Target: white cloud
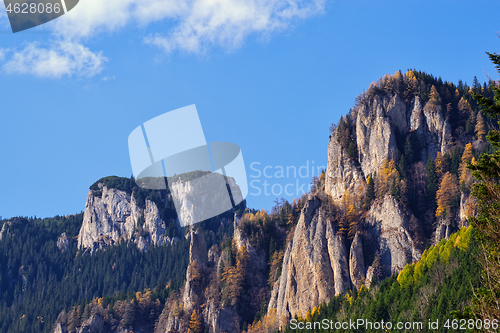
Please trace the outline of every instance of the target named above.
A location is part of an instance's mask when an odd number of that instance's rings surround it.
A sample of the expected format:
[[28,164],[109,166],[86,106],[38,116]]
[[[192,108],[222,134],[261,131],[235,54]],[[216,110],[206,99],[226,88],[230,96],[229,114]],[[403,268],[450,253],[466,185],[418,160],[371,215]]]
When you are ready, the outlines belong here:
[[26,74],[49,78],[60,78],[64,76],[70,77],[74,75],[80,77],[91,77],[99,73],[103,70],[103,65],[108,59],[100,53],[94,53],[86,47],[78,43],[67,41],[52,42],[49,48],[40,47],[36,42],[27,44],[21,51],[14,51],[12,57],[4,64],[3,68],[7,73]]
[[144,26],[156,21],[169,20],[176,24],[171,30],[158,32],[145,38],[145,42],[159,47],[167,52],[178,50],[193,52],[203,51],[212,46],[218,46],[232,48],[239,47],[244,41],[246,37],[254,33],[268,35],[273,32],[285,29],[295,20],[305,18],[323,11],[325,6],[325,0],[147,0],[86,0],[80,2],[72,11],[54,22],[56,30],[65,38],[80,38],[91,37],[97,33],[115,31],[131,23]]
[[0,47],[0,61],[4,60],[8,51],[8,49],[1,49]]
[[[53,29],[58,35],[58,41],[52,41],[44,48],[38,42],[26,44],[22,50],[10,50],[8,60],[2,67],[7,73],[30,74],[40,77],[59,78],[66,76],[91,77],[101,72],[104,64],[108,59],[99,52],[93,52],[81,43],[99,34],[116,32],[128,25],[147,26],[154,22],[163,21],[171,24],[163,31],[158,31],[144,38],[146,44],[155,45],[167,53],[178,50],[195,53],[204,52],[215,46],[232,49],[240,47],[248,36],[253,34],[267,37],[276,32],[283,31],[296,21],[324,11],[326,0],[81,0],[74,9],[51,23]],[[4,60],[7,51],[0,49],[0,60]]]

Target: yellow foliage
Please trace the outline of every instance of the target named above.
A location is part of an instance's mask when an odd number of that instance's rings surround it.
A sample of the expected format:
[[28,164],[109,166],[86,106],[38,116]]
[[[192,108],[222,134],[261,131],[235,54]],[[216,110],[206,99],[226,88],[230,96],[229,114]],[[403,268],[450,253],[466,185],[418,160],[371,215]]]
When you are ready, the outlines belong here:
[[443,177],[436,195],[437,202],[436,217],[444,217],[446,218],[450,216],[452,207],[456,198],[458,191],[458,185],[456,179],[457,178],[448,171]]
[[464,183],[468,188],[472,183],[473,179],[471,171],[467,168],[468,163],[470,163],[474,157],[473,156],[473,148],[471,143],[468,143],[465,147],[464,152],[462,156],[462,161],[459,168],[459,180],[460,184]]
[[420,259],[417,263],[410,265],[407,264],[399,274],[397,280],[402,287],[406,286],[412,283],[418,283],[422,279],[425,268],[430,268],[439,260],[444,262],[448,261],[452,251],[455,247],[465,251],[469,247],[474,227],[470,226],[467,228],[463,227],[456,233],[451,236],[448,240],[442,239],[437,245],[433,246],[426,250],[425,250]]
[[190,318],[189,324],[189,328],[195,333],[201,333],[202,331],[201,321],[200,320],[195,310],[193,310],[193,312]]
[[406,264],[402,271],[398,274],[397,280],[402,287],[404,287],[414,282],[413,278],[414,266],[415,265],[410,265]]
[[444,173],[449,170],[449,165],[448,161],[445,157],[441,152],[438,152],[437,155],[435,162],[436,168],[436,173],[439,179],[440,178],[441,178]]
[[306,313],[305,320],[306,321],[310,322],[312,318],[311,311],[310,309],[307,309]]
[[441,99],[437,90],[435,86],[433,85],[432,85],[430,93],[430,102],[437,105],[438,104],[440,103]]
[[484,119],[481,112],[478,112],[477,116],[477,120],[476,124],[475,131],[477,135],[480,140],[484,140],[484,138],[486,134],[486,127]]
[[395,182],[399,188],[402,184],[396,181],[399,177],[399,172],[397,171],[396,164],[394,160],[389,160],[385,159],[378,173],[375,184],[375,189],[376,197],[381,198],[390,191],[391,185]]

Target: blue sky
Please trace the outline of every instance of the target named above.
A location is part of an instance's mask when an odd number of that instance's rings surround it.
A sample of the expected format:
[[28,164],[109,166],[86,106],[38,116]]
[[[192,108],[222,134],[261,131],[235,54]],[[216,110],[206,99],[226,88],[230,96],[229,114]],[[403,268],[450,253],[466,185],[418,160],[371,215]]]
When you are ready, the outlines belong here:
[[[110,175],[130,176],[132,172],[128,153],[127,138],[131,131],[144,122],[168,111],[196,103],[207,141],[224,141],[237,143],[242,149],[249,182],[255,180],[247,198],[249,207],[270,209],[276,196],[271,193],[271,186],[275,184],[275,194],[287,184],[290,193],[309,183],[311,171],[295,178],[256,177],[265,166],[272,175],[279,167],[326,166],[329,126],[349,110],[356,96],[381,76],[410,68],[421,70],[455,83],[460,79],[471,83],[475,74],[481,82],[486,80],[485,73],[498,78],[484,51],[497,52],[500,48],[500,41],[495,33],[500,30],[500,3],[495,1],[354,1],[208,0],[153,0],[146,2],[135,0],[81,0],[75,9],[57,20],[34,29],[15,34],[10,33],[5,11],[0,13],[0,190],[0,215],[5,218],[15,216],[46,216],[73,214],[84,210],[88,187],[99,178]],[[256,194],[266,180],[269,194]],[[288,199],[296,197],[278,193]]]

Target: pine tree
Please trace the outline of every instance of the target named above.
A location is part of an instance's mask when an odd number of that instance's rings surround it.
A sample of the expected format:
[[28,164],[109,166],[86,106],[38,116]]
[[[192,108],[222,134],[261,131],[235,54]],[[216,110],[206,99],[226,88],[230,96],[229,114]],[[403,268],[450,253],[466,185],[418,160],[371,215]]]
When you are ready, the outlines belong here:
[[374,200],[375,196],[375,184],[374,179],[370,176],[368,176],[367,181],[367,185],[365,199],[364,197],[363,204],[365,209],[368,209],[372,201]]
[[426,163],[427,179],[427,189],[426,193],[428,202],[430,202],[434,200],[436,195],[438,178],[437,175],[436,171],[435,164],[430,155],[429,155]]
[[[469,216],[469,221],[478,229],[478,237],[484,248],[481,258],[481,262],[483,269],[483,286],[476,291],[477,298],[474,303],[474,309],[482,319],[500,319],[500,211],[500,149],[500,130],[490,130],[486,139],[498,150],[491,154],[482,154],[476,164],[470,164],[469,166],[479,183],[473,185],[472,194],[477,198],[477,216]],[[494,95],[493,99],[474,93],[472,94],[482,108],[482,112],[494,119],[500,124],[500,88],[498,84],[491,85]],[[500,74],[500,55],[488,53],[490,59],[495,65],[496,69]]]

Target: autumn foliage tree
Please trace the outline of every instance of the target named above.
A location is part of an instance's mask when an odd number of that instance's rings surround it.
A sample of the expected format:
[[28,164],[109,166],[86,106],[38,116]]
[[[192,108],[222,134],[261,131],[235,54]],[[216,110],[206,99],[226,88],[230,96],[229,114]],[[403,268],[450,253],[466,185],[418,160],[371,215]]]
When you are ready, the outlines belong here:
[[201,322],[195,310],[194,309],[190,318],[189,325],[190,330],[194,333],[201,333],[202,331],[202,327]]
[[471,172],[467,167],[469,163],[473,162],[474,156],[473,147],[471,143],[468,143],[465,147],[464,151],[461,158],[461,163],[459,169],[459,181],[462,191],[469,189],[472,183],[473,178]]
[[237,251],[236,256],[236,266],[226,266],[222,275],[222,280],[224,284],[223,298],[227,304],[235,305],[237,302],[241,293],[245,276],[245,270],[249,259],[249,255],[248,251],[245,246],[241,246]]
[[449,172],[446,172],[443,176],[438,190],[436,195],[437,205],[436,213],[436,217],[446,219],[450,218],[453,207],[457,204],[458,188],[458,184],[455,176]]
[[486,125],[484,119],[484,118],[481,112],[478,112],[477,116],[477,120],[476,124],[475,129],[476,134],[479,140],[483,141],[486,135]]

